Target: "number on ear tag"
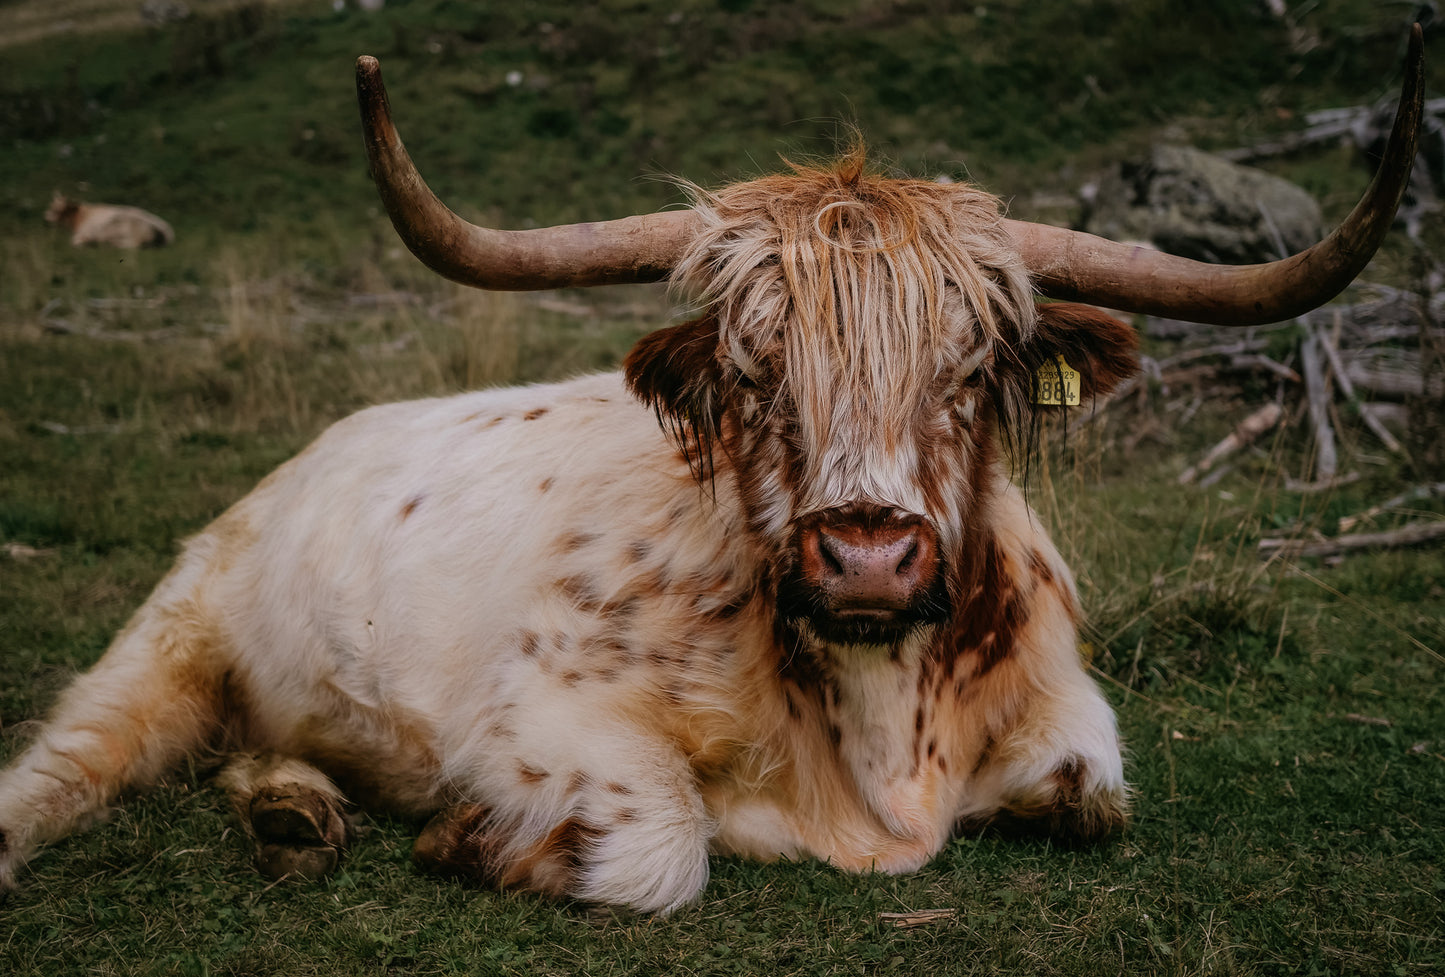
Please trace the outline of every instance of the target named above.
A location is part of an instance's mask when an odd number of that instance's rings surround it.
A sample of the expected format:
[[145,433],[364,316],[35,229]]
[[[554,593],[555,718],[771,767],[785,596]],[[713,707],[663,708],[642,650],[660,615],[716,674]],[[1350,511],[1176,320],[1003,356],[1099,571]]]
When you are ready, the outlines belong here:
[[1061,355],[1043,365],[1036,371],[1034,403],[1038,405],[1055,406],[1078,406],[1080,402],[1080,374],[1068,365]]

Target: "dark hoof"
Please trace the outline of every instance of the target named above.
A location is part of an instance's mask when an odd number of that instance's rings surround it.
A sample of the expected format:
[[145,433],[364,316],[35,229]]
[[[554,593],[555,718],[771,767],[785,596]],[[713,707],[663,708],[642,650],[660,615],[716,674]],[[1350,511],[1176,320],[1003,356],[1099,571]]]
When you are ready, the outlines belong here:
[[282,844],[263,844],[258,847],[256,858],[256,868],[266,877],[273,880],[291,879],[310,881],[325,879],[333,873],[339,863],[340,853],[336,847],[328,846],[307,847]]
[[262,789],[252,799],[249,812],[251,825],[257,841],[257,867],[267,878],[278,879],[289,877],[309,879],[323,879],[335,870],[348,839],[347,827],[338,805],[333,799],[315,790],[298,784]]

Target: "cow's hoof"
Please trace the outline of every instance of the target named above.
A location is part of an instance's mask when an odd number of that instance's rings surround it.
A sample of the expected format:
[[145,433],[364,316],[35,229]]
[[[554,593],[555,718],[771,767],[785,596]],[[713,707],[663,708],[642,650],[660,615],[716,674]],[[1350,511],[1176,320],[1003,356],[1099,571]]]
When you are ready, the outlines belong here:
[[481,869],[483,850],[486,846],[484,829],[491,811],[483,805],[459,804],[444,809],[432,817],[414,844],[413,861],[423,870],[443,875],[476,876],[483,873]]
[[287,879],[313,881],[324,879],[332,874],[339,863],[340,853],[337,848],[330,846],[318,846],[310,847],[282,844],[263,844],[258,847],[256,858],[256,867],[261,874],[272,880]]
[[288,878],[322,879],[335,870],[348,839],[346,823],[335,799],[300,784],[263,788],[252,799],[250,806],[250,822],[257,841],[257,866],[264,876],[274,879]]

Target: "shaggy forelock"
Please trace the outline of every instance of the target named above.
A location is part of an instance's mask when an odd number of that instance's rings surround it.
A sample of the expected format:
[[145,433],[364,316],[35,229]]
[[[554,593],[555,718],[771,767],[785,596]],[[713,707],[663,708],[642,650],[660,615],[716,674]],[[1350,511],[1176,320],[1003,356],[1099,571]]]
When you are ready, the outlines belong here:
[[773,407],[793,411],[808,454],[813,454],[837,435],[840,420],[863,409],[872,413],[861,425],[889,452],[905,450],[920,406],[941,374],[989,346],[1023,343],[1032,329],[1034,314],[1027,272],[1003,229],[998,199],[970,185],[886,178],[867,172],[864,151],[857,147],[829,166],[806,167],[709,192],[691,188],[704,228],[674,272],[674,283],[706,304],[719,321],[721,348],[741,371],[782,371],[752,378],[773,393]]

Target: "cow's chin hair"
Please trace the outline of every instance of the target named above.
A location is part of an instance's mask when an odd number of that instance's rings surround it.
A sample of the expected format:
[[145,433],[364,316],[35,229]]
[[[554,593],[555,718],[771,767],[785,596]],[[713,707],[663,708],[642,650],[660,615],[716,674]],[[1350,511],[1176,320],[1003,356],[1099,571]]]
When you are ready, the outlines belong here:
[[834,645],[892,646],[900,643],[924,628],[944,623],[950,618],[951,608],[943,573],[939,573],[929,589],[921,593],[905,608],[886,611],[832,609],[818,591],[805,583],[799,574],[791,573],[784,576],[779,586],[777,606],[781,621],[802,633]]

